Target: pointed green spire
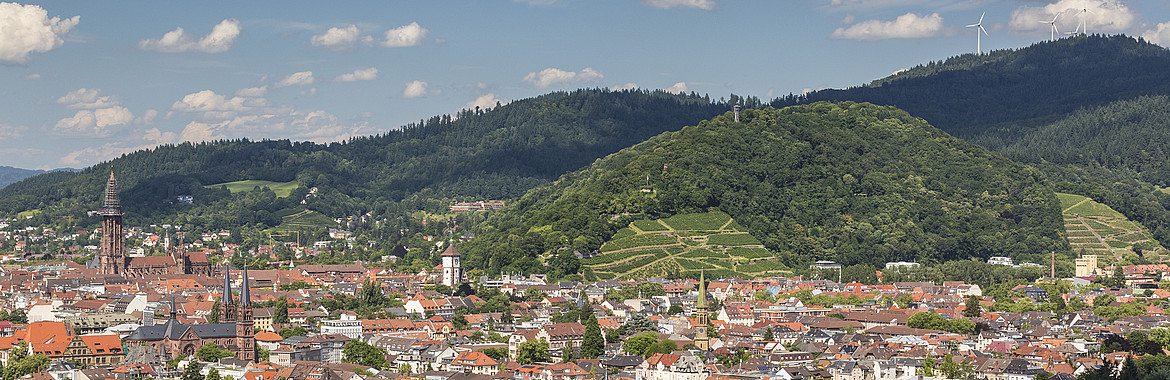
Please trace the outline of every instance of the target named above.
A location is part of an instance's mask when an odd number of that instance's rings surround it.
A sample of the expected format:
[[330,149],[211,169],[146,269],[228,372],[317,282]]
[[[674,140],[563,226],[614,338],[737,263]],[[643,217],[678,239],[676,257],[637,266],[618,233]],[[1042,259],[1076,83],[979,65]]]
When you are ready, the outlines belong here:
[[700,281],[699,286],[699,292],[698,299],[696,303],[696,308],[705,309],[707,308],[706,296],[705,277],[705,271],[701,271]]

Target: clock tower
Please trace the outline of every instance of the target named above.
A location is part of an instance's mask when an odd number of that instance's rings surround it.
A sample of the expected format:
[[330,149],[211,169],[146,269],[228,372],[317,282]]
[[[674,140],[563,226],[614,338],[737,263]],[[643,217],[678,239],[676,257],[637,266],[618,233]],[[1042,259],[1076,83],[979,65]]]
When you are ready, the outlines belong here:
[[695,307],[695,318],[697,323],[695,331],[694,344],[696,348],[703,350],[710,350],[710,344],[708,334],[709,323],[708,318],[708,306],[706,300],[706,289],[704,272],[701,272],[699,284],[699,292]]

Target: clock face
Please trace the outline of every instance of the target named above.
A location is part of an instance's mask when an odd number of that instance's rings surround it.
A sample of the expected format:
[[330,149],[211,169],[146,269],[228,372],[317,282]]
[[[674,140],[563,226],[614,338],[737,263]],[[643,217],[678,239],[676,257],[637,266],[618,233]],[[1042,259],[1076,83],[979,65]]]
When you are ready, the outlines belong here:
[[705,332],[705,329],[703,328],[699,328],[698,330],[697,328],[697,332],[701,334]]

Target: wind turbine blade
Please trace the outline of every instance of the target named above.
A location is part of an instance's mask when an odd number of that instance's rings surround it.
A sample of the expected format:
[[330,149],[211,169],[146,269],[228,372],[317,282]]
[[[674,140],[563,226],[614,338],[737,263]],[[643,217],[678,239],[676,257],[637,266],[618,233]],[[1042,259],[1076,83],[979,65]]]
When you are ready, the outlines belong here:
[[1050,23],[1055,23],[1055,22],[1060,15],[1058,12],[1054,17]]
[[1060,32],[1054,23],[1053,25],[1052,23],[1052,28],[1053,30],[1056,34],[1060,34]]
[[972,24],[970,25],[965,26],[967,27],[977,27],[981,25],[978,24]]
[[984,11],[980,18],[979,23],[980,25],[983,20],[985,15],[985,13]]
[[978,29],[983,32],[984,35],[989,35],[985,29],[981,25]]

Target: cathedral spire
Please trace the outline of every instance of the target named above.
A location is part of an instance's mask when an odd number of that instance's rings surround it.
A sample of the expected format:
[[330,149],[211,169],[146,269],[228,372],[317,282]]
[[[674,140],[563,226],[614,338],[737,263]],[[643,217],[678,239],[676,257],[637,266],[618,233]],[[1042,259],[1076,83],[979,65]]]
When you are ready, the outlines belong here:
[[250,307],[250,287],[248,279],[248,274],[247,270],[246,265],[242,271],[242,284],[240,292],[240,304],[244,307]]
[[114,173],[111,167],[110,177],[107,182],[104,197],[103,207],[100,211],[102,215],[122,215],[117,188],[117,182],[114,176]]
[[233,297],[231,288],[230,271],[230,267],[226,266],[224,268],[224,276],[223,293],[221,299],[221,305],[229,305],[233,304]]

